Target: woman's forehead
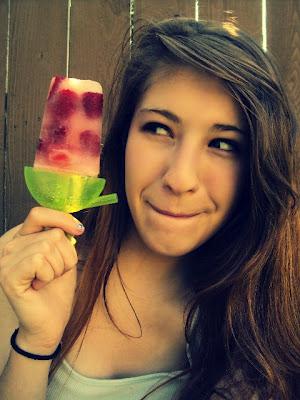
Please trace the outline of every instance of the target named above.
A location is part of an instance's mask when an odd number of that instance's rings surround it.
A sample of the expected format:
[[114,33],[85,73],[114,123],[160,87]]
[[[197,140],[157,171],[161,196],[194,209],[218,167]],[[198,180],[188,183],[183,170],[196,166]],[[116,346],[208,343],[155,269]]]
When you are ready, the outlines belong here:
[[237,123],[239,120],[242,125],[243,117],[243,113],[240,106],[222,80],[212,75],[205,72],[195,70],[191,68],[181,67],[174,68],[170,67],[169,69],[165,68],[156,72],[151,78],[143,95],[135,111],[147,108],[166,108],[179,113],[185,113],[185,110],[193,112],[203,113],[209,111],[216,116],[220,115],[222,119]]

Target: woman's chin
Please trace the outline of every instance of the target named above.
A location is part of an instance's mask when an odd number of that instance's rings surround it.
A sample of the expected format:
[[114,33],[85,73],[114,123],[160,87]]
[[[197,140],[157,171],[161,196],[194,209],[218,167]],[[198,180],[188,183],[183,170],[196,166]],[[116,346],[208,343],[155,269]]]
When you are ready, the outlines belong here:
[[175,258],[184,256],[199,247],[202,243],[185,243],[179,240],[175,242],[174,241],[162,240],[153,242],[147,240],[145,244],[151,251],[159,255],[166,257],[170,257]]

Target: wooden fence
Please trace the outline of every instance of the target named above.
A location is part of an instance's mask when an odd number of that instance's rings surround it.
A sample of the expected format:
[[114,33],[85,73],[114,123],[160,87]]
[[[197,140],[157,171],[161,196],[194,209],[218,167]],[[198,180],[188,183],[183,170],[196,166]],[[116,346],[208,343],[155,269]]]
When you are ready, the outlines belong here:
[[174,16],[186,16],[198,19],[227,20],[233,21],[242,29],[248,32],[264,45],[276,58],[297,114],[300,121],[300,0],[68,0],[0,0],[0,191],[0,233],[21,222],[34,204],[24,184],[23,171],[24,165],[32,165],[49,81],[52,76],[68,74],[73,77],[98,80],[102,83],[105,92],[109,86],[111,75],[116,58],[116,50],[129,26],[134,29],[136,19],[156,20]]

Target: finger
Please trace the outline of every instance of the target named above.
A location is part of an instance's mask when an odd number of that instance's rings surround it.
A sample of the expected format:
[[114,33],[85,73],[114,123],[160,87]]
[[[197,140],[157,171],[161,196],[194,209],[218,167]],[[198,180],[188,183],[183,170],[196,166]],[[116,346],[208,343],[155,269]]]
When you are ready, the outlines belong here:
[[21,235],[16,237],[12,240],[4,245],[2,252],[4,256],[6,255],[19,253],[21,254],[25,254],[27,248],[31,248],[29,255],[33,254],[35,247],[31,247],[35,244],[33,243],[39,242],[44,250],[44,252],[53,250],[47,248],[47,243],[48,241],[50,246],[52,242],[56,247],[59,243],[61,254],[67,265],[73,265],[77,263],[77,254],[76,250],[69,240],[66,236],[63,230],[59,228],[46,228],[48,229],[42,232],[25,235]]
[[23,260],[23,259],[40,253],[43,254],[46,259],[52,267],[56,277],[60,276],[66,271],[74,267],[78,261],[77,253],[73,245],[69,241],[62,230],[58,228],[53,228],[44,232],[18,237],[6,245],[5,251],[7,256],[5,262],[8,267],[12,267]]
[[30,246],[19,247],[18,250],[13,253],[7,255],[6,259],[6,263],[7,267],[12,268],[26,258],[39,254],[43,255],[48,263],[50,264],[54,271],[55,277],[61,276],[65,269],[64,260],[60,252],[55,243],[53,243],[50,241],[42,240],[29,245]]
[[75,247],[71,244],[69,240],[66,236],[63,230],[56,228],[52,228],[46,232],[44,236],[50,241],[55,244],[56,247],[60,253],[66,270],[73,268],[77,264],[78,260],[77,253]]
[[39,290],[48,285],[47,284],[47,283],[40,281],[36,279],[34,279],[31,284],[31,286],[33,289],[38,291]]
[[24,258],[20,263],[16,264],[14,268],[10,268],[6,267],[2,274],[4,279],[2,279],[5,291],[11,293],[18,295],[23,295],[24,292],[30,288],[33,280],[36,279],[45,283],[48,283],[54,280],[54,271],[52,267],[45,258],[42,254],[34,254],[34,255]]
[[65,270],[66,271],[67,271],[73,268],[78,262],[78,258],[77,253],[75,248],[72,244],[67,237],[66,237],[61,240],[56,242],[56,245],[59,252],[62,258],[64,264]]
[[[33,289],[38,291],[39,290],[48,285],[50,283],[47,283],[40,281],[36,279],[35,278],[32,282],[31,286]],[[71,273],[73,276],[74,282],[74,286],[76,286],[76,282],[77,272],[76,270],[70,270],[63,274],[63,276],[59,278],[59,279],[63,280],[66,276],[68,280]]]
[[83,225],[75,218],[70,214],[55,210],[43,207],[33,207],[30,211],[27,217],[22,225],[15,235],[15,237],[21,236],[43,231],[46,228],[52,228],[57,227],[72,235],[79,235],[83,233],[84,229]]
[[[55,274],[52,265],[47,262],[46,257],[41,256],[36,263],[37,268],[35,270],[35,279],[36,279],[43,282],[48,283],[54,280],[55,278]],[[34,254],[33,259],[37,258]],[[29,282],[31,283],[33,279]]]

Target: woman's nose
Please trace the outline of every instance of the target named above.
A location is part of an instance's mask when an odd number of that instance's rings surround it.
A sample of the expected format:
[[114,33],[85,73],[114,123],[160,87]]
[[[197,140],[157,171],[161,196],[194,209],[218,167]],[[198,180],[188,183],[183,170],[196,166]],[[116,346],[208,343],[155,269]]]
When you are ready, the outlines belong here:
[[174,194],[179,195],[188,192],[194,192],[198,190],[200,184],[199,177],[200,156],[199,152],[195,153],[195,151],[186,151],[183,149],[177,149],[177,151],[174,150],[168,161],[163,178],[163,185],[173,192]]

